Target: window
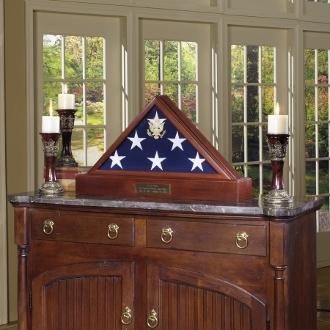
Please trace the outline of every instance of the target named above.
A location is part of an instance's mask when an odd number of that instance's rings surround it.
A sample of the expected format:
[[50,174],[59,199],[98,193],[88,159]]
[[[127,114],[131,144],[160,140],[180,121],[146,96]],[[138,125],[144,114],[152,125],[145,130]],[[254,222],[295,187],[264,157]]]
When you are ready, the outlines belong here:
[[281,68],[287,70],[285,49],[286,32],[281,30],[268,30],[268,39],[260,29],[233,27],[231,31],[231,144],[232,153],[231,158],[234,167],[244,175],[252,178],[253,186],[253,193],[255,197],[268,191],[271,186],[272,174],[268,146],[266,140],[268,114],[272,114],[276,103],[280,104],[283,113],[288,113],[286,104],[287,95],[279,92],[279,85],[288,87],[287,78],[279,74]]
[[197,51],[198,51],[196,42],[157,40],[144,40],[145,67],[144,77],[145,75],[145,104],[149,103],[156,95],[163,94],[168,95],[189,118],[194,122],[198,122],[198,106],[197,102],[198,88],[197,63],[198,56]]
[[255,196],[263,192],[264,188],[269,188],[271,183],[271,168],[268,155],[268,148],[265,139],[267,131],[267,115],[273,112],[276,93],[275,60],[276,50],[274,47],[260,46],[251,46],[231,45],[231,75],[232,87],[231,92],[232,126],[232,161],[236,168],[241,170],[244,175],[252,178]]
[[[121,87],[121,62],[120,19],[116,18],[47,13],[37,13],[37,33],[39,42],[38,61],[38,94],[39,122],[42,114],[48,112],[50,101],[52,99],[53,108],[57,110],[57,95],[63,91],[64,85],[67,85],[68,92],[75,94],[76,119],[72,135],[72,149],[74,157],[80,166],[92,166],[120,133],[122,128]],[[40,157],[39,176],[42,172],[42,158]]]
[[207,24],[143,20],[144,59],[142,64],[144,69],[144,81],[143,104],[148,103],[152,98],[158,94],[163,94],[168,95],[189,118],[193,120],[202,132],[212,140],[212,131],[211,72],[211,26]]
[[305,155],[306,159],[305,170],[306,195],[312,195],[323,196],[327,197],[326,202],[323,208],[329,209],[329,173],[330,165],[329,142],[329,130],[330,120],[329,116],[330,110],[329,87],[330,89],[329,78],[330,65],[329,58],[330,51],[326,49],[305,49],[305,135]]
[[57,94],[62,93],[64,84],[68,87],[68,92],[75,94],[76,109],[75,118],[75,126],[72,137],[72,150],[75,160],[81,165],[93,165],[99,157],[103,154],[105,145],[106,115],[105,117],[105,92],[106,88],[104,54],[105,46],[105,39],[101,37],[70,36],[43,34],[43,80],[44,112],[48,112],[48,106],[51,101],[57,110]]
[[329,210],[330,188],[329,170],[330,168],[330,155],[329,150],[330,136],[329,132],[330,124],[330,99],[329,95],[330,85],[329,81],[330,65],[330,34],[306,31],[304,34],[304,74],[305,99],[304,115],[305,131],[305,147],[304,151],[305,161],[305,194],[309,196],[322,196],[326,199],[322,208],[317,214],[317,219],[318,231],[329,231]]

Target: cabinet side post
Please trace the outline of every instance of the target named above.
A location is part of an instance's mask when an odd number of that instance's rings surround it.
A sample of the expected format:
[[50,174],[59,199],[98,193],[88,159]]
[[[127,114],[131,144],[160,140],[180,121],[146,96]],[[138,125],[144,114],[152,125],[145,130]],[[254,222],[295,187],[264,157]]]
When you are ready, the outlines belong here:
[[286,275],[287,265],[285,265],[284,255],[285,255],[284,247],[284,243],[285,235],[284,230],[285,228],[283,223],[270,222],[270,262],[273,269],[273,278],[274,288],[273,286],[274,301],[273,312],[271,313],[273,316],[273,330],[283,330],[287,329],[285,320],[286,318],[286,309],[285,311],[286,302],[285,298],[286,294]]
[[18,330],[28,330],[30,317],[29,316],[29,296],[28,275],[27,264],[28,260],[29,244],[29,230],[27,212],[27,208],[20,207],[16,207],[14,213],[15,211],[15,241],[17,245],[18,249]]

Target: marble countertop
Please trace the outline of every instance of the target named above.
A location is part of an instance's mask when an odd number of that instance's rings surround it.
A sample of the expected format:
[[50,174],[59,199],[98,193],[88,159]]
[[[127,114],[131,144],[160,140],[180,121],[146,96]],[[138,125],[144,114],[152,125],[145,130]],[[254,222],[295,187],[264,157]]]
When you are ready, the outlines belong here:
[[44,196],[37,193],[26,193],[14,195],[9,197],[9,201],[14,205],[24,204],[26,205],[30,204],[32,205],[41,204],[47,206],[73,206],[92,207],[116,209],[129,209],[138,213],[146,210],[179,212],[205,214],[217,214],[240,215],[260,216],[262,215],[280,218],[294,217],[303,213],[320,208],[323,202],[322,198],[300,199],[294,199],[292,203],[286,207],[264,205],[261,200],[252,200],[245,203],[227,204],[187,202],[187,203],[182,202],[178,203],[170,202],[160,202],[140,200],[112,199],[103,197],[77,196],[73,194],[66,194],[58,196]]

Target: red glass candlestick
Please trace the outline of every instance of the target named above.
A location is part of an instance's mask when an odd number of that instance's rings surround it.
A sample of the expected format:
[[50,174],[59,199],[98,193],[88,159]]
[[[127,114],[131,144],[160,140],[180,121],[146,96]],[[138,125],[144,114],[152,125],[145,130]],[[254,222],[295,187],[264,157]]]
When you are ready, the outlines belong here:
[[45,195],[54,195],[62,193],[64,190],[63,188],[57,181],[56,173],[55,168],[55,164],[58,151],[57,142],[61,133],[40,133],[42,139],[44,155],[44,179],[45,181],[40,188],[40,192]]
[[287,205],[292,202],[292,198],[287,192],[284,188],[283,177],[283,173],[284,159],[286,155],[288,142],[289,134],[266,134],[270,154],[272,169],[272,180],[271,189],[268,194],[264,198],[264,202],[268,204],[283,206]]
[[55,111],[57,111],[59,115],[60,119],[60,129],[62,137],[62,149],[59,157],[56,162],[57,167],[77,167],[78,165],[74,158],[72,154],[71,145],[72,129],[73,131],[76,109],[59,109]]

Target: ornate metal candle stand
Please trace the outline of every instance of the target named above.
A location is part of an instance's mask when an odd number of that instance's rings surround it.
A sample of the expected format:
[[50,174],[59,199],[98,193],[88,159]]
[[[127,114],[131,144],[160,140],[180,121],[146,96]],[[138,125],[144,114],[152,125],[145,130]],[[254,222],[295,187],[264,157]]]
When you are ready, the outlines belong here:
[[274,206],[287,207],[292,203],[292,198],[284,188],[283,179],[283,173],[284,159],[286,155],[289,135],[287,134],[267,134],[267,141],[270,153],[271,162],[272,168],[272,179],[271,190],[265,195],[263,199],[264,203]]
[[45,181],[40,188],[40,192],[45,195],[54,195],[61,194],[64,190],[62,186],[57,182],[55,167],[55,164],[58,151],[57,142],[61,133],[40,133],[42,139],[44,155],[44,179]]
[[72,154],[71,145],[72,129],[73,131],[76,109],[59,109],[55,111],[57,111],[60,117],[60,129],[62,136],[62,149],[59,157],[57,160],[56,165],[59,167],[77,167],[78,165],[74,158]]

